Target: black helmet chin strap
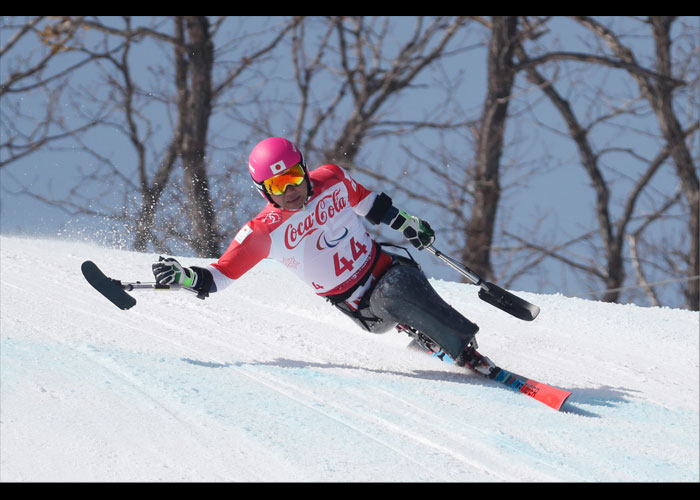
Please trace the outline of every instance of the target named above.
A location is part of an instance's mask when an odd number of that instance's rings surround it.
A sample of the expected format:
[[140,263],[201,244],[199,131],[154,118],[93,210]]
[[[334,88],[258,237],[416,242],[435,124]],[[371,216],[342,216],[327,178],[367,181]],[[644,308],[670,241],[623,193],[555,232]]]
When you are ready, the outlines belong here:
[[308,202],[313,195],[313,188],[312,183],[310,179],[308,168],[303,155],[300,150],[301,161],[300,162],[303,168],[305,175],[305,180],[307,184],[307,195],[306,199],[304,203],[304,208]]
[[307,196],[306,201],[305,203],[309,201],[309,200],[313,195],[314,194],[311,180],[310,179],[308,174],[308,172],[306,176],[307,188]]

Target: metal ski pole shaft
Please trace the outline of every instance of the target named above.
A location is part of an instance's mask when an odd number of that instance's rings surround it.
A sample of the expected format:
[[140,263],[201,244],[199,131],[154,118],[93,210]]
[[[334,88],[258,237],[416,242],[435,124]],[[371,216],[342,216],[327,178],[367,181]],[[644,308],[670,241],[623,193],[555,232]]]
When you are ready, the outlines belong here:
[[123,289],[127,291],[142,289],[166,290],[170,290],[177,291],[182,290],[186,291],[197,294],[197,291],[183,286],[178,284],[174,284],[162,285],[155,282],[142,282],[138,281],[136,282],[120,282]]
[[478,285],[482,285],[483,281],[478,275],[468,268],[454,259],[444,254],[440,251],[432,246],[428,246],[427,250],[432,253],[439,258],[445,263],[461,274],[469,279],[473,284]]

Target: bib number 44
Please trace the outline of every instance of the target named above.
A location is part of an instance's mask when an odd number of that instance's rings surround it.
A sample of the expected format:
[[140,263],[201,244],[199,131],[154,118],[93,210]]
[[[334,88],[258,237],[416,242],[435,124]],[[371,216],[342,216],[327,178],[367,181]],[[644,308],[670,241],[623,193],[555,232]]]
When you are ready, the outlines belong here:
[[353,270],[356,262],[362,255],[366,254],[368,250],[366,245],[356,241],[353,236],[350,241],[351,255],[341,255],[340,252],[336,252],[333,257],[334,265],[336,276],[340,276],[344,272]]

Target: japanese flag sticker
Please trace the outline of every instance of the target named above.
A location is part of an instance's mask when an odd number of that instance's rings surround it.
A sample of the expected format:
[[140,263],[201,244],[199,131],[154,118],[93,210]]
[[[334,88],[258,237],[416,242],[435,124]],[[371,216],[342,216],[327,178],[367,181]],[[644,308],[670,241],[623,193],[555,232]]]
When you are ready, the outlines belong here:
[[280,173],[287,169],[286,165],[285,165],[284,161],[280,161],[271,165],[270,164],[270,169],[273,175],[275,175]]
[[234,240],[240,244],[242,244],[245,239],[253,232],[253,230],[250,226],[246,224],[246,225],[242,227],[236,235],[234,239]]

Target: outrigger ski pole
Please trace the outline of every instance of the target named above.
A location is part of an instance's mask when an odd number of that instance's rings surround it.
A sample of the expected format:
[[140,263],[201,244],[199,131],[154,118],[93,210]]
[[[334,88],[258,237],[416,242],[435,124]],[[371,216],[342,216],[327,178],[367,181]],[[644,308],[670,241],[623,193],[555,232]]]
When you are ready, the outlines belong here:
[[126,292],[130,291],[143,289],[150,290],[184,290],[196,294],[198,298],[203,299],[208,295],[200,293],[195,290],[181,286],[177,284],[163,285],[153,282],[122,282],[118,280],[107,277],[97,266],[93,261],[85,261],[81,266],[81,270],[85,278],[90,284],[95,289],[119,308],[124,310],[129,309],[135,305],[137,301]]
[[483,281],[479,276],[470,269],[454,259],[444,254],[432,246],[428,246],[426,249],[469,280],[474,284],[480,287],[478,294],[479,298],[492,305],[522,320],[531,321],[535,319],[540,311],[539,307],[524,300],[492,283]]
[[[522,320],[531,321],[535,319],[540,311],[539,307],[524,300],[490,282],[485,282],[473,271],[454,259],[444,254],[430,245],[427,249],[429,251],[480,288],[478,295],[484,301]],[[128,292],[135,290],[184,290],[195,294],[199,299],[205,299],[208,295],[176,284],[163,285],[153,282],[124,282],[107,277],[93,261],[84,261],[81,270],[86,280],[100,293],[118,307],[124,310],[129,309],[135,305],[137,301]]]

